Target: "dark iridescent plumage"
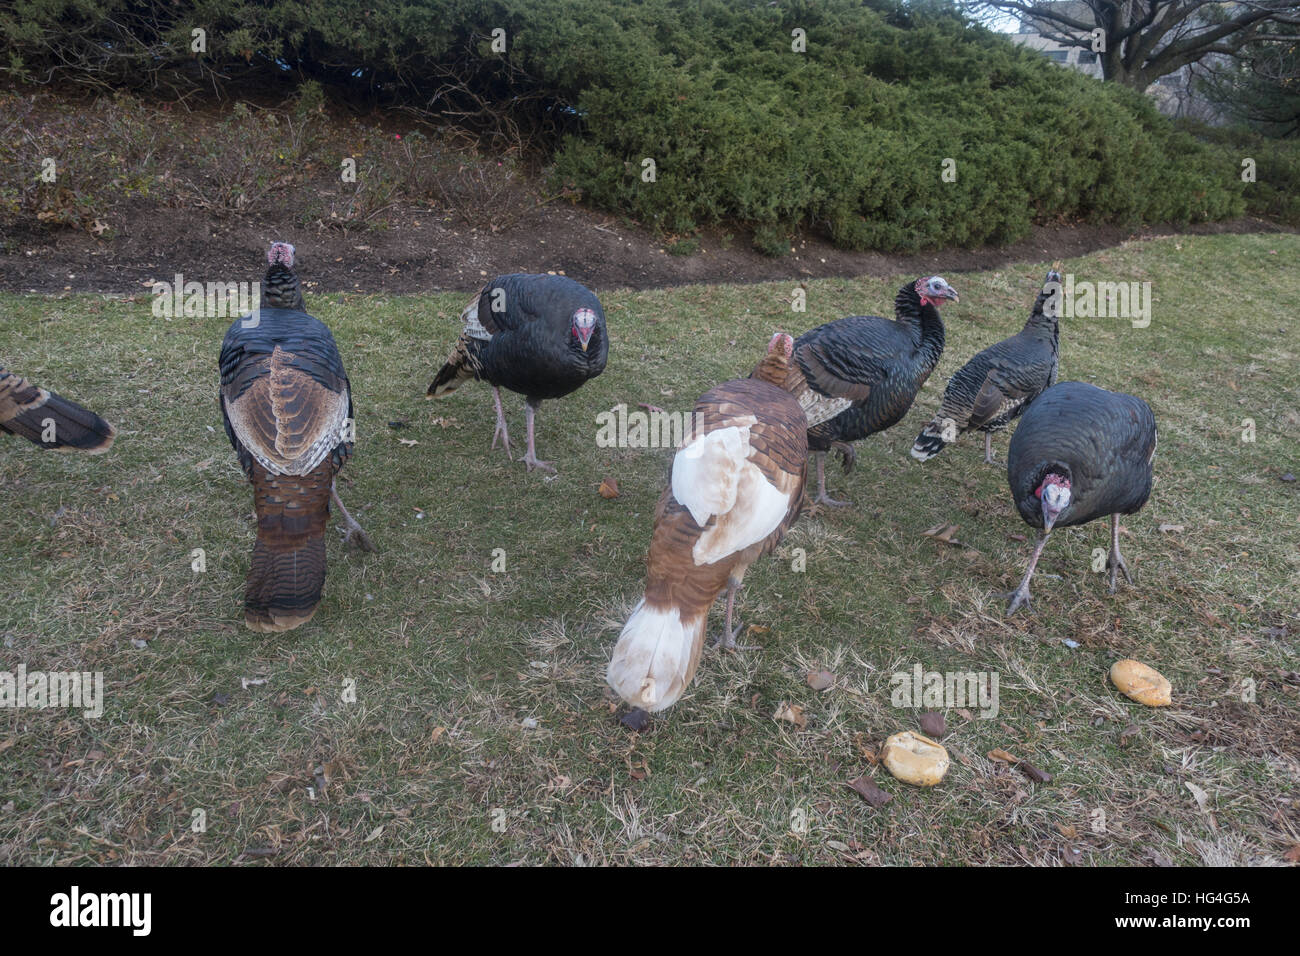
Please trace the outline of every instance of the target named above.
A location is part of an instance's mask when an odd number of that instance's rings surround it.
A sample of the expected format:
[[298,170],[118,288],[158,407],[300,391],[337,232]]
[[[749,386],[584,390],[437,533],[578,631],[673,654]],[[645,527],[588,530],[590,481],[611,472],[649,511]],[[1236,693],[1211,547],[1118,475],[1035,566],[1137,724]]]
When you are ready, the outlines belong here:
[[[937,454],[960,435],[970,430],[980,430],[987,434],[1004,429],[1014,419],[1023,413],[1040,394],[1056,382],[1059,366],[1059,325],[1053,291],[1059,295],[1060,276],[1054,271],[1048,273],[1028,320],[1020,332],[981,351],[949,379],[939,411],[934,418],[919,434],[911,450],[911,456],[923,461]],[[986,461],[991,463],[991,445],[986,438]]]
[[493,448],[498,437],[504,438],[508,456],[509,442],[498,391],[503,387],[526,396],[529,431],[528,451],[524,459],[528,466],[555,470],[536,459],[533,435],[533,418],[542,400],[563,397],[605,370],[609,346],[604,310],[595,294],[577,282],[564,276],[525,274],[499,276],[484,286],[463,312],[464,328],[452,351],[426,392],[430,397],[441,397],[472,379],[484,381],[495,387],[498,423]]
[[[1110,587],[1114,592],[1118,571],[1129,572],[1118,548],[1118,515],[1138,512],[1148,500],[1153,485],[1153,464],[1157,443],[1157,429],[1151,408],[1142,399],[1079,382],[1064,382],[1045,390],[1025,413],[1011,441],[1007,465],[1008,482],[1018,511],[1027,524],[1043,529],[1020,587],[1012,593],[1009,614],[1029,601],[1028,583],[1051,528],[1083,524],[1107,515],[1111,516]],[[1052,483],[1068,489],[1069,501],[1048,527],[1044,517],[1044,492]]]

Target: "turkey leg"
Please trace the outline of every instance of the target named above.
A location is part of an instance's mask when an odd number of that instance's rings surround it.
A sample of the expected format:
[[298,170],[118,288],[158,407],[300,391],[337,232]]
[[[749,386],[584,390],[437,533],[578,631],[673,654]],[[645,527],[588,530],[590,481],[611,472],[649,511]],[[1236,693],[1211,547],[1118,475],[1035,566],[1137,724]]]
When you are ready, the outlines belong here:
[[529,400],[526,404],[527,438],[527,452],[523,459],[529,471],[538,468],[555,474],[556,470],[550,462],[539,460],[535,453],[535,424],[536,406]]
[[1017,590],[1000,596],[1011,597],[1007,612],[1008,617],[1014,614],[1016,610],[1023,605],[1032,611],[1032,605],[1030,599],[1029,583],[1041,554],[1051,532],[1044,531],[1040,533],[1025,574]]
[[833,507],[843,507],[852,503],[846,500],[837,500],[828,496],[825,485],[825,461],[827,453],[823,451],[816,452],[818,487],[818,492],[815,502]]
[[992,451],[992,432],[985,432],[985,448],[984,463],[990,465],[996,464]]
[[722,634],[716,641],[716,646],[723,650],[740,651],[748,651],[757,650],[755,646],[738,645],[735,640],[744,625],[738,622],[734,628],[732,626],[735,596],[741,585],[735,578],[731,578],[728,583],[724,630]]
[[1133,581],[1126,564],[1119,550],[1119,514],[1111,514],[1111,547],[1106,566],[1110,569],[1110,578],[1109,593],[1116,593],[1118,572],[1122,570],[1128,584],[1132,585]]
[[334,482],[331,486],[331,496],[332,500],[339,510],[343,525],[341,531],[345,544],[352,543],[355,535],[355,543],[364,551],[373,552],[377,550],[372,541],[356,520],[351,516],[338,495]]
[[491,449],[495,449],[499,438],[502,442],[503,448],[509,460],[513,460],[510,448],[507,426],[501,401],[499,387],[494,387],[493,391],[497,420],[492,442]]

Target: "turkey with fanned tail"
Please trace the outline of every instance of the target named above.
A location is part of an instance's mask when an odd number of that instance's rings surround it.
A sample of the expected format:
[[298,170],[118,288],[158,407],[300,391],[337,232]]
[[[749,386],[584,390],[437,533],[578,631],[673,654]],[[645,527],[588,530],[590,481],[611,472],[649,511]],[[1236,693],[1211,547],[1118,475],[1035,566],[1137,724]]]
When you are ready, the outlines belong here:
[[[367,550],[375,550],[368,537],[343,506],[334,489],[335,476],[351,454],[355,435],[351,388],[331,331],[300,308],[260,307],[251,314],[235,320],[225,336],[219,362],[221,381],[219,398],[226,432],[253,487],[258,530],[245,587],[245,622],[259,633],[289,631],[311,620],[319,603],[326,572],[325,533],[331,498],[339,506],[347,539]],[[292,247],[282,242],[271,246],[266,287],[296,292]],[[272,294],[271,301],[302,302],[300,296]]]
[[564,276],[541,274],[502,275],[487,283],[462,312],[464,328],[445,364],[441,367],[427,391],[428,397],[442,397],[471,379],[483,380],[493,387],[497,421],[491,447],[501,440],[507,457],[511,457],[508,433],[500,396],[501,387],[521,394],[526,398],[527,451],[522,459],[530,471],[536,468],[555,473],[551,463],[537,459],[535,447],[535,417],[541,401],[565,396],[605,370],[609,346],[604,309],[595,295],[581,284]]
[[799,402],[782,387],[788,373],[793,340],[780,332],[772,338],[767,355],[750,378],[730,381],[711,389],[697,400],[692,421],[673,463],[670,483],[658,502],[648,557],[645,591],[622,630],[608,667],[607,681],[632,707],[655,713],[676,703],[692,679],[701,654],[709,610],[722,591],[727,590],[725,625],[718,644],[733,649],[740,625],[733,626],[734,598],[750,565],[775,547],[798,516],[803,497],[807,458],[807,422]]

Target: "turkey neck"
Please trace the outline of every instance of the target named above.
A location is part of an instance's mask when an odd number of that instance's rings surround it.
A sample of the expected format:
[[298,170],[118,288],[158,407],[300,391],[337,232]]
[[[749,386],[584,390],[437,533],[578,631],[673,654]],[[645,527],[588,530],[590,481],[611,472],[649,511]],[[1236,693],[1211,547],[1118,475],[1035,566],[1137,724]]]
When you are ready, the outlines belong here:
[[1046,341],[1057,343],[1059,335],[1059,322],[1057,318],[1046,314],[1044,307],[1049,296],[1040,292],[1030,316],[1026,323],[1023,332]]
[[901,325],[915,332],[919,340],[919,349],[925,366],[931,368],[937,364],[945,346],[945,329],[937,308],[928,304],[922,306],[918,295],[911,285],[902,288],[896,297],[895,305],[896,321]]
[[298,278],[294,272],[280,264],[277,263],[268,268],[265,279],[265,288],[263,298],[267,306],[292,310],[305,311],[305,305],[301,292]]
[[788,358],[783,355],[770,352],[755,369],[750,377],[761,380],[781,388],[785,387],[787,377],[790,371],[790,364]]

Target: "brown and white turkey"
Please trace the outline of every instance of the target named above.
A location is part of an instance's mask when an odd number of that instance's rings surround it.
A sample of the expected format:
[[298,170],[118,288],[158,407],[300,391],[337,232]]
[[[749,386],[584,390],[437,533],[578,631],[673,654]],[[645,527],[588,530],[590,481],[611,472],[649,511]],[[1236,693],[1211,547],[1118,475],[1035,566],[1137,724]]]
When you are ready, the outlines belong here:
[[938,413],[921,431],[911,449],[911,456],[920,461],[928,460],[967,431],[978,430],[985,433],[985,462],[992,465],[992,433],[1004,429],[1044,391],[1056,383],[1059,367],[1059,275],[1054,269],[1049,271],[1026,324],[1020,332],[979,352],[949,379]]
[[780,332],[769,341],[768,354],[749,378],[729,381],[707,391],[696,402],[689,432],[674,459],[671,480],[658,502],[649,552],[644,596],[624,626],[608,667],[607,681],[631,706],[657,712],[674,704],[692,680],[701,653],[709,609],[725,589],[727,595],[725,624],[719,645],[733,648],[740,625],[733,626],[734,599],[752,562],[773,550],[798,516],[803,498],[807,461],[806,418],[796,399],[782,387],[788,373],[794,340]]
[[1024,415],[1010,443],[1007,466],[1008,483],[1019,513],[1028,525],[1041,529],[1027,569],[1019,587],[1009,595],[1008,615],[1030,603],[1029,583],[1052,529],[1058,527],[1080,525],[1108,515],[1111,520],[1111,545],[1106,565],[1110,570],[1110,592],[1115,592],[1119,570],[1131,584],[1133,579],[1119,550],[1118,521],[1121,514],[1134,514],[1144,506],[1152,490],[1157,431],[1153,412],[1143,399],[1080,382],[1064,382],[1045,390]]

